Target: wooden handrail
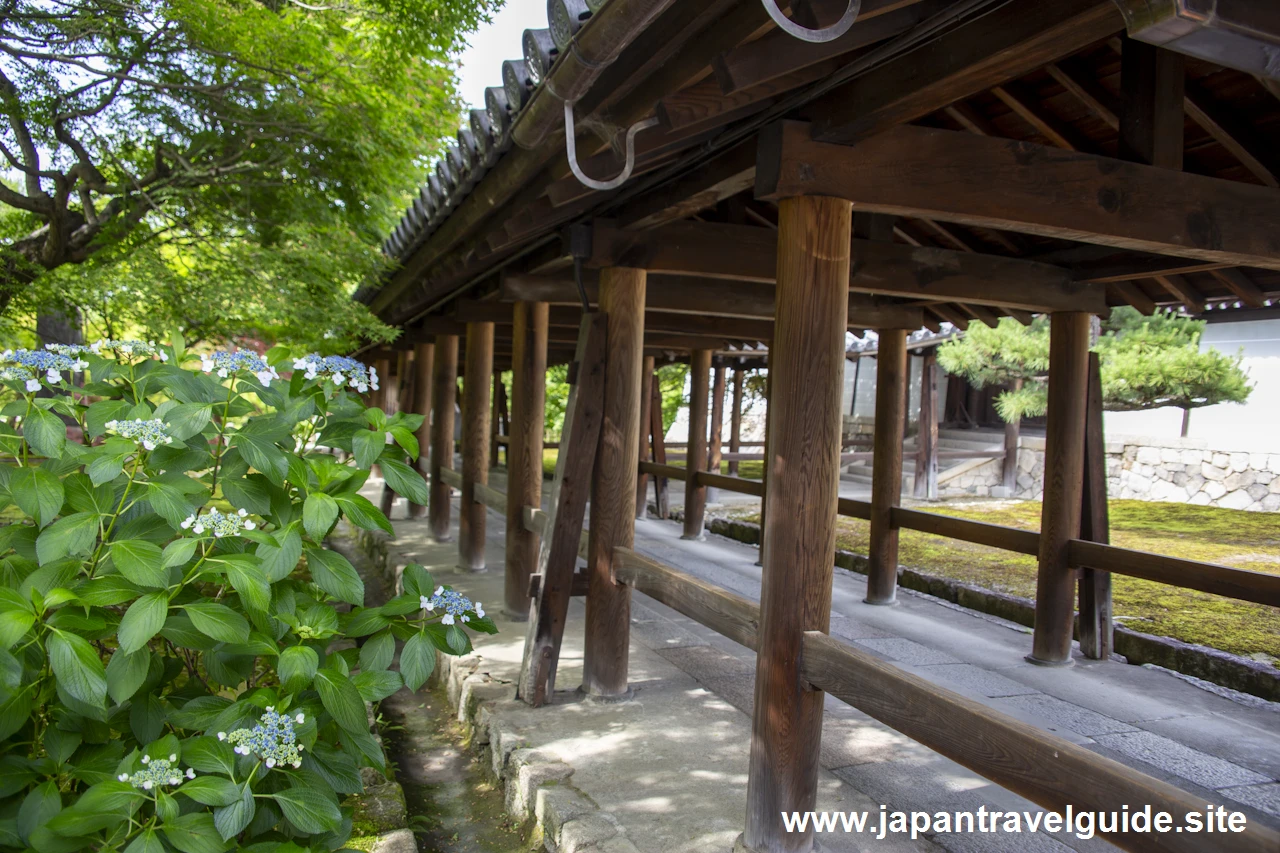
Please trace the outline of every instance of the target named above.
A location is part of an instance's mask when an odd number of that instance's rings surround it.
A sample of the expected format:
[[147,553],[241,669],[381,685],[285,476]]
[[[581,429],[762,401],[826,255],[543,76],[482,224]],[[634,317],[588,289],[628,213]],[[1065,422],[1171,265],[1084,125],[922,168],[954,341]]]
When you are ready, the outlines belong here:
[[[1153,813],[1170,812],[1176,827],[1186,813],[1204,813],[1204,799],[1031,725],[1015,719],[818,632],[806,632],[803,645],[802,670],[805,680],[905,735],[1043,807],[1061,813],[1070,805],[1078,811],[1118,812],[1123,804],[1134,810],[1150,805]],[[1198,834],[1152,833],[1106,834],[1107,839],[1122,849],[1144,853],[1194,853],[1205,849],[1206,838]],[[1280,834],[1252,821],[1244,832],[1231,834],[1228,844],[1233,853],[1260,853],[1280,849]]]
[[506,511],[506,494],[486,484],[476,483],[474,487],[474,498],[476,502],[484,504],[495,511],[502,513]]
[[630,549],[619,547],[614,550],[617,581],[627,584],[742,645],[755,650],[758,642],[759,607],[751,601]]
[[639,472],[679,481],[686,481],[688,474],[687,469],[668,465],[661,465],[653,462],[641,461],[639,465]]
[[543,510],[525,505],[522,514],[523,525],[527,531],[537,534],[540,536],[545,535],[545,528],[548,520],[548,516]]
[[441,467],[440,469],[440,479],[447,484],[454,488],[461,489],[463,480],[461,472],[448,468]]
[[1074,567],[1085,567],[1149,580],[1242,600],[1280,607],[1280,575],[1259,572],[1133,550],[1105,544],[1074,539],[1069,542],[1069,562]]
[[696,480],[698,485],[716,488],[726,491],[751,495],[762,498],[764,497],[764,485],[763,481],[750,480],[738,477],[722,475],[700,470],[696,475]]
[[891,523],[895,526],[1030,555],[1038,555],[1040,537],[1038,532],[974,521],[929,512],[893,507],[891,511]]
[[838,514],[847,517],[869,520],[871,516],[871,506],[870,502],[855,499],[845,498],[838,498]]

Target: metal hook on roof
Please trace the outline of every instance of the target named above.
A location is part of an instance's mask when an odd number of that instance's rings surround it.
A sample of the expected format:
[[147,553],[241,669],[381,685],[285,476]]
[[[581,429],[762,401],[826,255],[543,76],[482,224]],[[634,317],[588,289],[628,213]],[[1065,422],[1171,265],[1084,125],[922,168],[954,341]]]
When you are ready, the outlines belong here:
[[638,133],[659,123],[659,119],[655,117],[639,122],[627,130],[625,141],[625,163],[622,172],[616,177],[607,181],[598,181],[587,176],[582,170],[577,159],[574,120],[573,103],[566,100],[564,104],[566,135],[566,154],[572,172],[583,185],[591,189],[601,191],[613,190],[625,183],[631,175],[635,166],[635,138]]
[[847,33],[858,17],[862,0],[850,0],[849,6],[840,20],[831,26],[818,29],[810,29],[797,24],[785,16],[779,8],[775,0],[761,0],[766,12],[779,28],[796,38],[806,42],[818,44],[830,42],[839,38]]

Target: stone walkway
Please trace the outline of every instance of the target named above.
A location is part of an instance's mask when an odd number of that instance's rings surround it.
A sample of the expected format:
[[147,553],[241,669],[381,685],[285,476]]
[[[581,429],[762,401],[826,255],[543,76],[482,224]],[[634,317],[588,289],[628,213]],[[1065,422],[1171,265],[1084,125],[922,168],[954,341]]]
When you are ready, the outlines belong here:
[[[499,733],[493,748],[501,761],[512,748],[534,749],[572,770],[564,791],[592,805],[595,831],[621,851],[729,851],[743,824],[755,654],[638,593],[632,612],[631,678],[636,700],[611,706],[583,699],[575,692],[581,677],[583,603],[574,599],[560,665],[555,707],[534,710],[507,699],[518,674],[525,625],[500,621],[501,634],[478,642],[477,658],[467,662],[498,685],[488,728]],[[1047,669],[1024,662],[1031,638],[1028,629],[903,589],[899,607],[864,606],[864,578],[836,568],[831,634],[918,675],[1234,810],[1280,828],[1280,705],[1202,685],[1159,669],[1081,660],[1071,669]],[[1035,812],[1042,810],[828,696],[822,739],[822,775],[818,809],[962,810],[986,808]],[[679,524],[651,519],[637,524],[637,550],[755,601],[761,576],[754,548],[712,535],[704,542],[681,542]],[[1030,836],[942,834],[926,839],[823,833],[819,840],[830,851],[1093,851],[1115,849],[1102,840],[1041,832]],[[487,557],[492,570],[482,574],[456,573],[456,546],[430,543],[425,522],[397,520],[392,563],[422,562],[441,579],[500,610],[503,519],[489,511]],[[404,518],[399,501],[392,518]]]

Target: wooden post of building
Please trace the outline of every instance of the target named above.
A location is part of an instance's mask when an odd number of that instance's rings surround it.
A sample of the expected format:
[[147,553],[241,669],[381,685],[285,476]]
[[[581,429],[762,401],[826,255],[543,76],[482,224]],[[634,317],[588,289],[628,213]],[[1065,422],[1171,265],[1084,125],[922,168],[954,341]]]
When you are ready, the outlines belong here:
[[[399,410],[406,395],[408,351],[401,350],[398,354],[395,364],[395,379],[388,375],[383,388],[385,395],[383,407],[389,417]],[[380,497],[380,511],[389,519],[391,515],[397,493],[384,481]]]
[[459,519],[459,569],[471,571],[485,571],[485,537],[487,506],[475,499],[475,484],[487,484],[489,463],[490,383],[493,371],[494,323],[467,323],[465,378],[462,414],[462,483]]
[[[414,469],[421,471],[428,465],[431,445],[431,411],[434,347],[432,343],[415,344],[413,362],[414,371],[412,413],[423,415],[423,420],[416,434],[419,446],[419,456]],[[428,509],[425,505],[409,504],[409,518],[422,518]],[[429,482],[429,478],[424,472],[424,476]]]
[[[741,427],[745,380],[745,370],[741,367],[734,368],[733,393],[731,407],[729,447],[730,454],[736,454],[741,452]],[[737,476],[739,471],[739,462],[734,458],[728,464],[728,475]]]
[[452,469],[454,462],[454,434],[458,340],[457,335],[438,335],[435,342],[432,415],[433,425],[430,461],[430,490],[429,523],[432,536],[438,542],[450,542],[450,487],[440,476],[441,469]]
[[[1089,371],[1084,456],[1084,478],[1081,529],[1081,539],[1094,542],[1109,543],[1109,514],[1107,498],[1107,478],[1102,406],[1103,400],[1098,353],[1090,352],[1089,357]],[[1079,616],[1078,633],[1082,654],[1088,659],[1103,660],[1110,658],[1113,647],[1111,573],[1086,567],[1080,570],[1079,589]]]
[[938,459],[937,454],[938,437],[937,374],[936,349],[930,347],[922,357],[921,388],[917,441],[916,466],[913,491],[914,497],[935,500],[937,496]]
[[589,695],[617,700],[628,695],[628,662],[630,611],[630,588],[614,578],[614,548],[634,545],[636,484],[638,475],[646,283],[646,272],[642,269],[612,267],[601,270],[598,308],[608,316],[608,357],[605,375],[604,410],[590,500],[587,572],[589,585],[585,623],[583,691]]
[[1090,315],[1082,312],[1058,312],[1051,315],[1051,330],[1044,482],[1033,648],[1029,661],[1046,665],[1070,664],[1074,617],[1076,574],[1068,560],[1069,540],[1079,537],[1082,506]]
[[710,364],[712,354],[709,349],[692,350],[690,364],[691,386],[688,441],[686,459],[687,476],[685,494],[683,532],[682,539],[700,540],[705,538],[704,525],[706,498],[706,487],[698,482],[697,472],[707,470],[707,426]]
[[712,372],[713,376],[711,392],[710,440],[707,470],[719,474],[722,460],[723,446],[723,425],[724,403],[726,388],[726,370],[721,362],[715,365]]
[[504,613],[511,619],[526,621],[529,611],[529,578],[537,569],[539,545],[538,535],[526,529],[523,522],[524,507],[541,508],[542,503],[544,420],[549,308],[547,303],[516,302],[513,311],[513,358],[511,408],[512,419],[507,454],[506,544],[504,586]]
[[[1018,459],[1020,438],[1020,418],[1005,423],[1004,432],[1004,456],[1002,462],[1002,485],[1006,492],[1005,497],[1010,498],[1015,496],[1017,492]],[[1010,384],[1010,390],[1016,392],[1022,388],[1022,379],[1015,379]]]
[[902,485],[902,445],[904,439],[908,368],[906,345],[907,332],[902,329],[880,329],[876,362],[877,375],[873,438],[872,481],[868,579],[866,603],[885,606],[896,602],[899,530],[892,524],[892,509],[900,504]]
[[813,831],[789,832],[782,815],[813,810],[816,803],[824,694],[805,683],[799,667],[805,631],[829,631],[838,495],[845,326],[847,315],[852,204],[823,196],[781,199],[779,214],[775,336],[770,351],[770,374],[774,376],[769,412],[767,519],[765,524],[758,649],[744,844],[753,851],[810,851]]
[[500,445],[498,440],[502,433],[503,419],[502,414],[505,407],[506,393],[504,384],[501,378],[501,372],[495,370],[492,377],[492,396],[490,416],[489,443],[489,457],[490,465],[496,467],[499,463]]
[[[664,421],[660,378],[656,370],[653,375],[652,386],[651,421],[651,436],[654,462],[659,465],[666,465]],[[661,519],[670,518],[669,495],[669,479],[664,476],[654,476],[655,492],[655,506],[657,517]]]
[[[653,391],[655,358],[651,356],[644,356],[643,361],[641,383],[641,402],[639,440],[639,460],[649,460],[652,432]],[[637,478],[635,516],[638,521],[647,517],[647,489],[649,478],[647,474],[639,473]]]

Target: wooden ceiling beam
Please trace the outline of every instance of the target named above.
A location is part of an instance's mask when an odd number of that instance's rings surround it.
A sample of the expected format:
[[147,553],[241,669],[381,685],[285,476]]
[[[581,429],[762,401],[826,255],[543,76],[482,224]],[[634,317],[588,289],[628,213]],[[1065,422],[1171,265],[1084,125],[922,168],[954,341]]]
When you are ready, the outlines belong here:
[[1204,295],[1182,276],[1174,274],[1153,277],[1157,282],[1180,301],[1181,301],[1190,313],[1200,313],[1204,311],[1206,303]]
[[[1018,308],[1032,311],[1081,310],[1106,312],[1105,293],[1101,287],[1073,281],[1065,269],[1002,256],[902,245],[896,243],[855,239],[852,245],[850,290],[860,292],[917,299],[930,298]],[[777,235],[769,229],[716,223],[678,222],[645,232],[627,232],[597,220],[593,236],[591,267],[621,266],[642,268],[658,274],[680,274],[758,282],[773,282],[777,270]]]
[[962,307],[977,320],[994,329],[999,325],[999,317],[990,310],[983,306],[972,304],[965,304]]
[[1050,3],[1009,3],[948,30],[915,50],[881,65],[825,94],[801,111],[816,122],[815,137],[826,142],[854,142],[924,116],[953,103],[1016,78],[1122,30],[1125,24],[1112,0],[1060,0]]
[[724,200],[751,188],[754,184],[756,163],[756,143],[753,137],[717,155],[706,163],[666,184],[627,203],[618,218],[619,224],[629,230],[642,230],[682,219],[712,207]]
[[1123,301],[1143,314],[1149,316],[1155,313],[1157,306],[1156,302],[1152,299],[1134,282],[1122,280],[1109,283],[1107,287],[1115,292]]
[[955,306],[947,304],[930,304],[927,309],[962,331],[967,331],[969,324],[969,320],[967,316]]
[[1245,304],[1252,308],[1264,308],[1266,299],[1261,289],[1240,270],[1235,268],[1226,268],[1209,271],[1216,278]]
[[1074,140],[1074,132],[1043,112],[1043,105],[1038,108],[1033,105],[1033,96],[1025,92],[1013,82],[1003,86],[992,87],[991,92],[1001,101],[1051,144],[1059,148],[1074,151],[1082,150],[1082,146]]
[[1113,130],[1118,130],[1120,126],[1118,107],[1113,96],[1099,85],[1080,74],[1073,73],[1068,63],[1050,63],[1044,70],[1069,93]]
[[943,112],[968,131],[983,136],[1000,136],[998,129],[983,115],[963,101],[959,101],[943,108]]
[[[1280,269],[1280,234],[1272,225],[1280,219],[1280,196],[1268,188],[1032,144],[933,128],[901,126],[850,147],[812,140],[808,124],[782,121],[761,136],[756,197],[773,199],[814,193],[850,199],[860,210],[933,219],[1233,265]],[[1056,188],[1051,198],[1045,187]]]
[[1185,110],[1192,120],[1203,129],[1235,158],[1264,185],[1275,188],[1280,186],[1280,164],[1274,152],[1274,147],[1257,138],[1253,130],[1213,102],[1208,93],[1194,88],[1186,92],[1184,102]]
[[720,54],[711,63],[717,84],[724,95],[732,95],[849,53],[903,32],[944,8],[949,0],[864,0],[856,24],[838,39],[818,44],[805,42],[779,30]]

